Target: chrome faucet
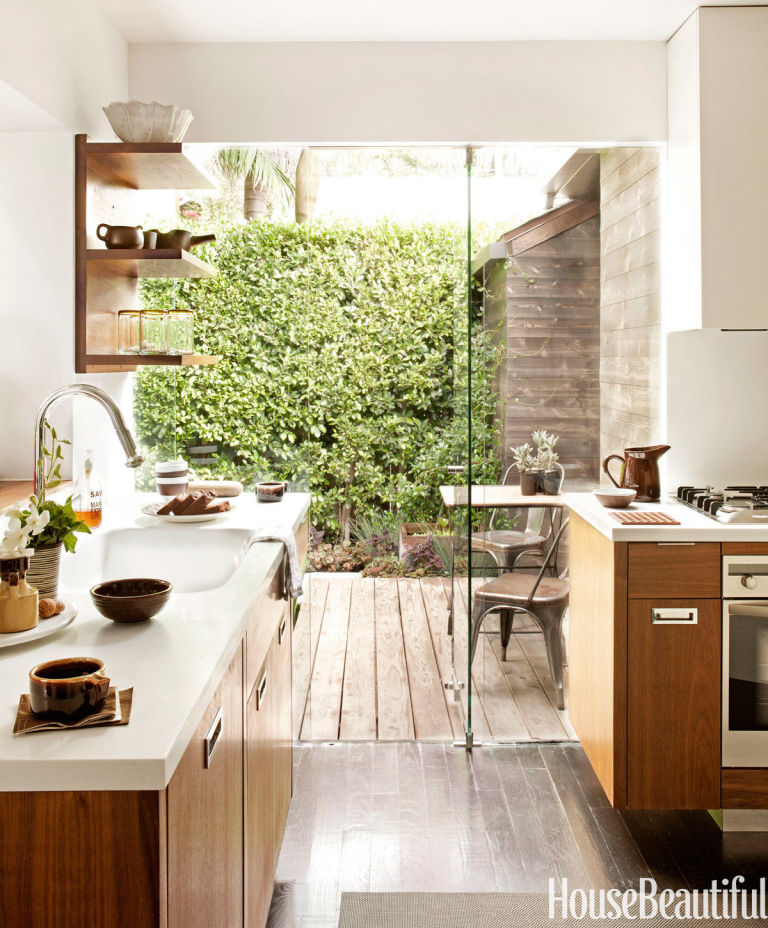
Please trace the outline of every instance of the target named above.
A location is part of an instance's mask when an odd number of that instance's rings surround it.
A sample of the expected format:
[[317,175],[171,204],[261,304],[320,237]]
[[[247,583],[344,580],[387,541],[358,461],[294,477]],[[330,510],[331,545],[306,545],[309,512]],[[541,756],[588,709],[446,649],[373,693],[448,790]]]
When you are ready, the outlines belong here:
[[46,417],[50,409],[67,396],[84,396],[96,400],[104,407],[110,418],[126,457],[126,467],[135,468],[144,462],[144,457],[138,453],[134,440],[125,422],[119,409],[111,397],[101,389],[87,384],[73,384],[61,388],[50,395],[42,404],[37,415],[35,427],[35,454],[34,493],[41,502],[45,497],[45,476],[42,452]]

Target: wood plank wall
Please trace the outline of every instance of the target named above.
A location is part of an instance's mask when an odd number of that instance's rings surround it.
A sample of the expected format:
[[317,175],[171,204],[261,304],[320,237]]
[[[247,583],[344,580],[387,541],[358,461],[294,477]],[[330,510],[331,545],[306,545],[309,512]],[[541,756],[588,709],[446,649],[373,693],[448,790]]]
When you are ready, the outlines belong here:
[[486,325],[499,327],[499,336],[506,342],[506,361],[499,375],[499,386],[504,399],[503,458],[505,468],[511,462],[509,448],[530,440],[531,430],[543,428],[560,436],[558,450],[569,481],[596,480],[599,467],[600,388],[599,381],[600,220],[597,216],[534,247],[517,257],[496,265],[489,271],[486,283]]
[[659,207],[659,157],[657,148],[619,148],[601,153],[601,270],[600,459],[627,446],[650,444],[664,440],[659,430],[661,328],[660,324]]

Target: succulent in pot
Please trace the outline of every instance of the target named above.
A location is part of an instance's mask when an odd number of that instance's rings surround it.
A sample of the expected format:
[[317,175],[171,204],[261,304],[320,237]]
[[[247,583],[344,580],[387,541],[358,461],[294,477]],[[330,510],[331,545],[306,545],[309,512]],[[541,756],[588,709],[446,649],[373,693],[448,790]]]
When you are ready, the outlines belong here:
[[561,481],[562,468],[558,461],[558,455],[554,449],[559,437],[542,430],[532,432],[532,441],[510,449],[514,464],[520,473],[520,486],[522,495],[534,495],[539,492],[552,496],[558,492]]

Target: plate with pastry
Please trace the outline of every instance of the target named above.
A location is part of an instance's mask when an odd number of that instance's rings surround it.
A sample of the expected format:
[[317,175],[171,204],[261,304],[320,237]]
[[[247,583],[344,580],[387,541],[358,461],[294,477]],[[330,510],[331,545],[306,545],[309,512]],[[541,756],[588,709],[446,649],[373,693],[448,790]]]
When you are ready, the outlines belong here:
[[0,634],[0,649],[26,643],[50,636],[70,625],[78,614],[76,608],[70,601],[39,598],[38,624],[32,628],[24,631]]
[[144,506],[141,511],[147,515],[170,523],[183,524],[210,521],[220,518],[233,507],[228,500],[218,498],[213,490],[194,490],[176,496],[169,500]]

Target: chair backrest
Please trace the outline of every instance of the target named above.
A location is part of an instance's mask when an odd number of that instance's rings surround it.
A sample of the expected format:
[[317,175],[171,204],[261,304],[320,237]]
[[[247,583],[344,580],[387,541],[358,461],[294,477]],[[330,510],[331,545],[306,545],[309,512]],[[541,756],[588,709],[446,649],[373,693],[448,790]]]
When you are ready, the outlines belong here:
[[532,602],[546,570],[556,555],[562,536],[569,522],[569,516],[565,515],[564,509],[561,523],[556,533],[544,559],[534,584],[528,598],[528,605]]

